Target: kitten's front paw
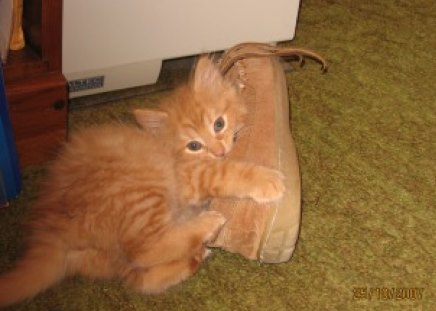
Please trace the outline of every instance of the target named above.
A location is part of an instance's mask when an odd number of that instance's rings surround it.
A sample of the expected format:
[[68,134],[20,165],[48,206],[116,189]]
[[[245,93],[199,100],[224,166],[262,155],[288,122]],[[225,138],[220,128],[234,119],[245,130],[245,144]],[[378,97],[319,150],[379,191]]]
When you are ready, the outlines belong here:
[[220,213],[216,211],[205,211],[198,216],[202,226],[205,232],[203,243],[207,244],[215,240],[221,229],[228,220]]
[[252,199],[259,203],[262,203],[276,201],[282,198],[285,191],[284,176],[279,170],[272,169],[265,167],[260,166],[256,168],[256,175],[253,180],[254,184],[254,188],[250,195]]

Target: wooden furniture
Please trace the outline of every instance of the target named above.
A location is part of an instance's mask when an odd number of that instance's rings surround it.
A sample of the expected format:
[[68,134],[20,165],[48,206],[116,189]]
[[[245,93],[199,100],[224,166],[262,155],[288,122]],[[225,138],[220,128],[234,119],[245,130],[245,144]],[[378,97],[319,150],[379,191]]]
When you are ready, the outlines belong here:
[[66,139],[67,113],[67,84],[61,70],[62,60],[62,0],[25,0],[23,10],[23,27],[26,43],[25,49],[17,51],[10,51],[4,69],[6,92],[9,104],[9,110],[21,167],[40,163],[49,159],[54,155],[59,144]]

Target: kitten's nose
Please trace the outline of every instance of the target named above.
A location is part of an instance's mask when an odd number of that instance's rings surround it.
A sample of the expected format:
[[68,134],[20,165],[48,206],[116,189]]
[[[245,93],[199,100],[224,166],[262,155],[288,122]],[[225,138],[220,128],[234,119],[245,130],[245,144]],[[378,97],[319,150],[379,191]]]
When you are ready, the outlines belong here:
[[218,146],[217,146],[211,150],[212,154],[216,157],[220,158],[224,157],[226,153],[225,150],[224,146],[220,145]]

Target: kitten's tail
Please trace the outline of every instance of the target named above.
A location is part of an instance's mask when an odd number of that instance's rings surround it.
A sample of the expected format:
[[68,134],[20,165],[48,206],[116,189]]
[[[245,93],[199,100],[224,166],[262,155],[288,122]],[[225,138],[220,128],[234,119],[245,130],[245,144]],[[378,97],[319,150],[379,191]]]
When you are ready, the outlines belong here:
[[22,259],[18,261],[13,269],[0,276],[0,308],[10,305],[31,297],[44,290],[64,278],[65,274],[66,260],[66,250],[58,245],[48,244],[39,244],[31,247]]

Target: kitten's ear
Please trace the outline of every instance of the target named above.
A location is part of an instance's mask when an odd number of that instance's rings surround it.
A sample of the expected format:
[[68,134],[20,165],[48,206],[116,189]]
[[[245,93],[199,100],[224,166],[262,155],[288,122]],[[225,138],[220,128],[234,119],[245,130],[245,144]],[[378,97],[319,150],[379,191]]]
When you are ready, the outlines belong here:
[[160,110],[154,109],[137,109],[133,111],[135,118],[138,124],[145,129],[155,129],[159,128],[164,124],[166,119],[168,118],[168,114],[165,112]]
[[221,73],[216,65],[214,64],[212,59],[206,55],[202,55],[198,60],[195,69],[193,79],[193,85],[195,92],[205,88],[209,89],[212,87],[222,86],[224,83],[224,79]]

